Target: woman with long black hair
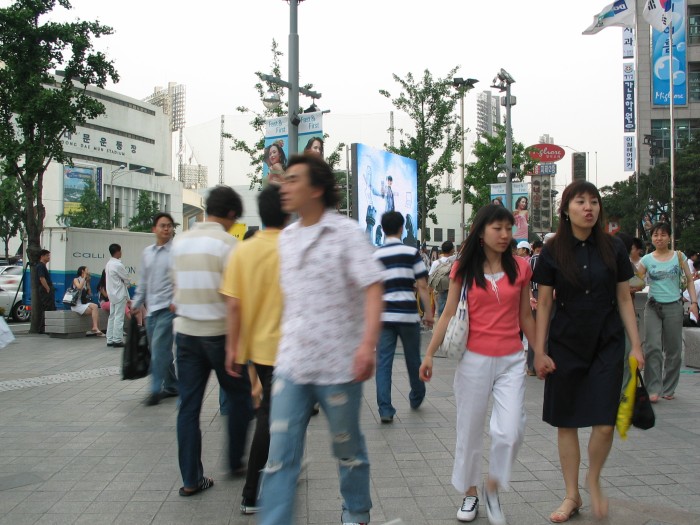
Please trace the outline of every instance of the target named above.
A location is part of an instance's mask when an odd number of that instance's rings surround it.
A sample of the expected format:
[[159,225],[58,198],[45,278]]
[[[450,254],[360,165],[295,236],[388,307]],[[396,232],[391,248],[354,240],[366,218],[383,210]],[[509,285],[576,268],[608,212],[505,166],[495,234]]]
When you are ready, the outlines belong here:
[[483,429],[490,396],[494,399],[490,423],[491,446],[488,476],[482,492],[489,522],[493,525],[505,525],[506,521],[499,502],[498,489],[508,487],[513,463],[523,439],[525,423],[524,399],[525,379],[525,359],[520,333],[521,326],[529,340],[535,339],[535,324],[529,306],[530,266],[524,259],[513,256],[511,251],[512,229],[515,221],[511,212],[502,206],[491,204],[479,209],[469,235],[452,268],[446,305],[437,325],[420,369],[421,380],[429,381],[432,375],[433,357],[444,338],[449,321],[456,311],[465,282],[469,315],[469,332],[466,343],[466,350],[457,367],[454,382],[457,411],[456,429],[457,439],[452,479],[453,486],[465,495],[457,514],[458,521],[473,521],[478,511],[477,486],[481,484]]
[[[634,274],[623,242],[605,233],[601,198],[596,186],[586,181],[575,181],[563,191],[557,234],[544,245],[532,279],[538,284],[537,331],[535,346],[535,368],[539,379],[546,379],[544,395],[543,420],[558,428],[558,449],[566,490],[564,501],[549,517],[554,524],[568,521],[582,506],[578,482],[580,459],[578,428],[592,427],[588,448],[589,464],[588,485],[593,513],[597,518],[607,515],[607,503],[600,486],[600,475],[612,445],[622,382],[626,331],[632,347],[632,354],[643,368],[644,363],[628,281]],[[557,303],[553,319],[550,314]],[[545,355],[545,340],[549,350]]]

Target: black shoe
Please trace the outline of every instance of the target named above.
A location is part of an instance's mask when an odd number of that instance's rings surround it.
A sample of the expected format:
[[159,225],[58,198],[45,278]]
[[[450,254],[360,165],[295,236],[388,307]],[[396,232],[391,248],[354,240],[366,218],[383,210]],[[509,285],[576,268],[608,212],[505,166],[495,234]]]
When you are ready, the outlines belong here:
[[389,424],[387,423],[393,423],[394,416],[382,416],[380,417],[381,423]]
[[160,393],[152,393],[145,399],[144,404],[147,406],[154,406],[159,404],[162,398],[162,394]]
[[173,397],[178,397],[179,394],[178,391],[174,391],[164,390],[160,395],[161,399],[163,399]]
[[107,342],[106,345],[108,347],[113,347],[114,345],[115,344],[111,342]]
[[312,411],[311,415],[314,416],[318,415],[320,411],[320,403],[315,403],[312,408]]
[[123,348],[125,346],[124,342],[120,341],[121,342],[115,342],[111,345],[114,347]]
[[241,503],[240,508],[242,514],[247,515],[255,514],[259,512],[260,508],[254,501],[247,500],[244,498]]

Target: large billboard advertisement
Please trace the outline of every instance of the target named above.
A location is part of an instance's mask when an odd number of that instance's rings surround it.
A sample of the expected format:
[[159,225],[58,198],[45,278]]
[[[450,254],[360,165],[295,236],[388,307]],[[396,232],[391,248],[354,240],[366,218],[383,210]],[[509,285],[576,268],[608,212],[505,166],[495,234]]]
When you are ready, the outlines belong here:
[[[513,238],[517,241],[524,240],[528,241],[529,231],[529,183],[516,183],[515,181],[512,185],[512,201],[509,208],[513,213],[515,219],[515,223],[513,227]],[[495,204],[506,205],[506,183],[498,183],[496,184],[490,184],[491,202]]]
[[76,212],[80,210],[80,200],[88,183],[92,182],[100,198],[102,193],[102,168],[68,166],[66,164],[63,168],[63,188],[64,198],[63,213],[67,214],[71,212]]
[[[287,165],[287,160],[289,156],[288,133],[288,116],[266,119],[265,132],[265,144],[263,168],[263,185],[270,181],[280,183]],[[301,153],[312,148],[315,138],[323,139],[322,118],[322,112],[303,113],[299,116],[297,152]]]
[[417,247],[418,210],[417,197],[417,164],[415,160],[360,144],[352,144],[353,174],[353,187],[357,189],[353,193],[353,212],[369,241],[376,246],[383,245],[384,237],[381,227],[381,216],[388,211],[398,211],[404,216],[405,222],[404,231],[402,239],[404,244]]
[[652,101],[653,105],[666,106],[670,105],[670,78],[673,77],[674,105],[687,105],[687,55],[686,32],[686,0],[673,0],[672,12],[673,28],[673,59],[670,65],[669,28],[662,32],[652,28],[651,64],[652,68]]

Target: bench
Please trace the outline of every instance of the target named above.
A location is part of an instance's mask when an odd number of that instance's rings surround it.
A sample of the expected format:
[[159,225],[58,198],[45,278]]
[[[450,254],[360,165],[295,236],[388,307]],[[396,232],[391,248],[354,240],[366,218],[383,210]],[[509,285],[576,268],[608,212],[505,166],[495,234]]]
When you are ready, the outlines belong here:
[[[86,336],[86,332],[92,328],[92,319],[91,315],[80,315],[70,310],[58,310],[54,311],[45,312],[45,331],[50,337],[67,338],[77,338]],[[105,311],[99,308],[99,321],[98,326],[102,332],[106,332],[109,314]]]
[[700,328],[684,327],[682,330],[683,344],[685,359],[685,366],[691,368],[700,368]]

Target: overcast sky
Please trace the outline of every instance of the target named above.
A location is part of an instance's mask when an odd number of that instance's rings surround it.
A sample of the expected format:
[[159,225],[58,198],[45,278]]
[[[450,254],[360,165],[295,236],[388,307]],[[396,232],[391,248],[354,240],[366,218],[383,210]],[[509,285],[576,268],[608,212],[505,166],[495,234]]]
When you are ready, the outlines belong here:
[[[535,144],[542,133],[553,135],[556,144],[591,153],[590,179],[596,182],[595,153],[599,186],[626,177],[623,171],[622,28],[609,28],[592,37],[580,34],[609,0],[574,2],[559,0],[491,0],[487,2],[452,0],[307,0],[299,5],[300,65],[301,83],[314,83],[314,89],[324,94],[318,105],[333,112],[325,116],[324,127],[331,135],[330,144],[363,142],[378,148],[388,141],[388,114],[393,106],[377,92],[381,88],[399,94],[391,73],[420,75],[426,67],[436,76],[444,76],[454,66],[461,66],[457,76],[480,79],[476,89],[465,98],[467,127],[476,129],[476,93],[489,87],[496,72],[503,67],[517,80],[511,91],[518,99],[512,113],[515,139],[527,145]],[[283,76],[287,74],[289,7],[285,0],[199,0],[195,2],[166,0],[72,0],[73,10],[61,18],[95,19],[114,28],[116,34],[102,39],[97,46],[115,61],[121,80],[109,88],[141,100],[157,86],[173,81],[187,85],[187,126],[213,130],[207,144],[218,155],[217,125],[221,114],[234,115],[236,106],[262,107],[253,88],[255,71],[268,72],[271,59],[270,47],[273,38],[280,43]],[[227,117],[227,131],[246,135],[246,118]],[[559,186],[570,176],[570,148],[565,159],[559,162]],[[236,167],[236,175],[226,175],[228,184],[245,182],[244,168]],[[218,173],[218,158],[202,160],[198,154],[198,161],[209,164],[210,173]],[[301,105],[306,108],[310,101],[302,96]]]

